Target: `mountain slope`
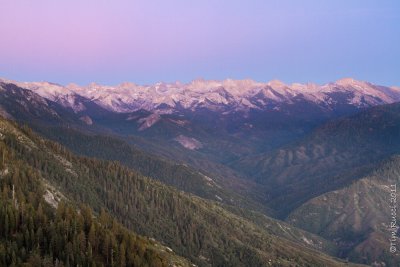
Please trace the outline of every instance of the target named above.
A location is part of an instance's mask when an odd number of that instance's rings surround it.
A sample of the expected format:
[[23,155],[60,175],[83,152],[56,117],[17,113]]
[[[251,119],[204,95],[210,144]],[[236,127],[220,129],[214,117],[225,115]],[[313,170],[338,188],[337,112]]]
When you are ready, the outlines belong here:
[[232,164],[232,167],[244,172],[260,183],[270,186],[268,203],[273,207],[281,210],[281,216],[285,216],[289,212],[309,199],[323,193],[343,187],[360,178],[371,170],[377,162],[400,151],[400,103],[390,104],[372,108],[354,115],[331,121],[317,128],[313,133],[299,141],[269,153],[246,157]]
[[[0,104],[3,108],[3,114],[10,118],[29,125],[44,136],[60,142],[79,154],[98,157],[110,160],[117,160],[129,167],[134,168],[145,175],[153,177],[187,192],[226,203],[265,211],[269,214],[273,213],[262,204],[262,193],[257,193],[257,188],[255,184],[240,177],[235,172],[221,164],[210,160],[207,154],[187,151],[178,142],[173,139],[177,131],[183,131],[187,136],[190,131],[206,133],[207,129],[202,129],[198,126],[194,129],[184,129],[176,123],[182,121],[177,118],[162,118],[164,127],[160,128],[153,127],[151,132],[141,133],[140,128],[141,124],[137,123],[151,114],[145,111],[125,114],[114,113],[100,107],[94,103],[82,98],[82,111],[78,113],[51,100],[46,99],[27,89],[21,88],[13,84],[0,84],[0,88],[3,92],[0,96]],[[145,150],[163,157],[163,159],[141,151]],[[161,136],[159,132],[166,136],[166,129],[169,129],[170,136],[166,138]],[[185,162],[196,168],[186,166]],[[88,125],[87,120],[93,122]],[[136,148],[140,145],[140,150]],[[175,159],[173,163],[170,159]],[[222,134],[220,138],[224,138]]]
[[[0,84],[7,97],[0,99],[3,113],[14,117],[18,120],[41,125],[45,123],[55,125],[52,116],[58,117],[57,123],[98,133],[108,133],[119,137],[153,153],[183,161],[197,168],[205,170],[211,167],[214,173],[222,172],[220,176],[227,176],[229,171],[223,165],[244,157],[273,150],[297,140],[306,135],[313,129],[328,120],[338,116],[351,114],[375,105],[390,103],[400,100],[400,91],[396,87],[391,88],[349,79],[344,79],[336,82],[323,85],[308,84],[304,85],[299,84],[287,85],[280,82],[259,83],[251,81],[194,81],[188,84],[157,84],[153,86],[137,86],[133,84],[124,84],[114,87],[93,84],[86,87],[72,86],[64,86],[48,83],[24,83],[4,80]],[[50,108],[44,117],[37,112],[46,105]],[[31,99],[40,99],[45,104],[41,106]]]
[[[368,263],[379,262],[385,266],[396,266],[400,261],[400,257],[399,253],[389,253],[390,246],[392,214],[392,206],[398,204],[390,202],[392,191],[398,200],[399,196],[398,187],[400,180],[400,156],[395,156],[388,160],[369,175],[353,183],[348,187],[327,193],[310,200],[291,213],[286,220],[292,224],[332,240],[341,245],[342,249],[342,255],[348,257],[352,260]],[[399,220],[400,216],[395,211],[394,217]],[[396,233],[398,229],[394,229]],[[391,190],[396,188],[396,191]]]
[[103,210],[97,218],[93,216],[91,209],[84,205],[75,206],[44,180],[41,171],[30,166],[24,160],[19,160],[13,148],[6,144],[10,131],[19,136],[21,141],[26,148],[35,149],[35,145],[15,128],[0,119],[0,153],[1,157],[0,172],[0,266],[113,266],[117,264],[121,266],[191,266],[190,262],[177,256],[159,243],[137,235],[125,228]]
[[[186,192],[190,192],[199,196],[232,204],[266,210],[255,201],[240,195],[237,191],[244,192],[249,187],[251,183],[237,179],[233,175],[229,175],[229,179],[221,180],[221,175],[214,176],[214,171],[198,171],[182,164],[175,163],[144,152],[136,148],[122,139],[118,130],[112,131],[108,128],[113,122],[117,122],[116,128],[125,128],[123,132],[132,131],[132,126],[136,127],[132,121],[127,121],[126,117],[132,118],[133,114],[115,114],[83,99],[81,108],[87,113],[77,114],[55,102],[44,98],[29,90],[18,87],[13,84],[5,84],[0,87],[3,92],[0,96],[0,104],[3,108],[3,115],[28,124],[44,136],[60,142],[79,154],[110,160],[117,160],[129,167],[132,167],[144,175],[152,177]],[[96,125],[88,125],[81,119],[86,117]],[[137,112],[135,116],[145,117],[149,113]],[[204,159],[205,163],[200,163],[208,165],[202,169],[210,170],[210,164]],[[144,146],[149,147],[149,143],[145,141]],[[236,184],[230,189],[228,184]],[[224,169],[217,166],[212,169]],[[162,150],[159,144],[156,149]],[[179,157],[175,161],[182,161]],[[124,127],[124,123],[129,124]],[[128,141],[132,140],[131,136]]]
[[[240,158],[244,155],[264,152],[278,147],[303,136],[321,123],[338,116],[351,114],[372,106],[400,101],[400,91],[394,87],[385,87],[351,79],[343,79],[336,82],[323,85],[309,84],[297,84],[287,85],[277,81],[260,83],[249,80],[239,81],[232,80],[218,81],[197,80],[187,84],[174,83],[170,84],[159,83],[154,85],[142,86],[127,83],[116,86],[102,86],[94,84],[82,87],[75,85],[63,86],[45,82],[39,83],[27,83],[4,80],[1,84],[28,89],[44,99],[73,112],[69,115],[63,114],[63,118],[75,116],[92,128],[100,127],[122,135],[134,135],[156,144],[160,147],[166,147],[173,150],[180,146],[184,147],[182,154],[197,157],[206,156],[215,162],[224,163]],[[185,145],[190,140],[198,145]],[[180,155],[177,151],[174,156]]]
[[[288,85],[275,81],[267,84],[232,81],[198,81],[188,84],[160,84],[144,87],[127,84],[120,87],[104,87],[93,84],[87,87],[71,86],[66,87],[47,83],[0,83],[0,111],[5,117],[28,123],[42,134],[68,146],[76,152],[109,160],[117,160],[140,173],[134,173],[119,165],[85,158],[79,159],[50,142],[45,144],[67,161],[55,163],[42,146],[39,153],[46,161],[33,162],[28,157],[38,158],[36,154],[18,154],[35,167],[48,171],[47,164],[58,171],[46,174],[71,198],[89,203],[96,211],[105,208],[128,226],[142,234],[156,237],[200,265],[260,265],[271,257],[275,264],[287,264],[299,250],[264,253],[270,243],[279,248],[289,240],[298,248],[309,247],[332,252],[336,247],[325,240],[246,209],[254,209],[284,218],[311,199],[332,191],[349,187],[374,169],[377,162],[400,152],[400,105],[372,106],[399,101],[398,88],[389,88],[348,79],[325,85]],[[366,229],[362,229],[362,234],[350,232],[349,236],[334,237],[312,230],[335,242],[341,250],[341,256],[350,256],[354,259],[369,262],[365,255],[371,252],[378,261],[382,259],[369,243],[378,242],[382,237],[377,231],[369,237]],[[142,174],[151,176],[180,189],[218,202],[206,201],[143,178]],[[151,156],[136,149],[132,144],[139,148],[179,163]],[[367,239],[361,250],[353,247]],[[353,244],[346,243],[350,237],[354,237]],[[300,257],[302,264],[315,264],[305,261]],[[223,229],[219,233],[211,229]],[[323,246],[319,248],[317,242],[322,242]]]
[[230,205],[252,209],[266,211],[265,207],[234,191],[222,183],[220,179],[215,179],[212,173],[204,173],[194,169],[184,164],[179,164],[163,158],[158,157],[142,151],[122,140],[114,137],[101,135],[88,134],[72,129],[56,127],[41,127],[36,130],[41,134],[66,146],[74,152],[78,154],[101,159],[117,161],[145,176],[153,178],[178,189],[204,198],[213,200]]
[[21,130],[6,121],[1,120],[2,143],[12,150],[15,158],[24,162],[32,168],[39,171],[42,177],[65,195],[69,199],[86,203],[97,212],[104,208],[131,229],[135,229],[139,233],[154,237],[168,244],[177,252],[190,258],[201,266],[267,266],[269,263],[273,265],[288,266],[295,264],[302,266],[340,266],[342,263],[317,251],[311,250],[290,241],[269,234],[254,224],[224,209],[215,203],[187,195],[183,193],[142,176],[114,162],[107,162],[86,158],[79,158],[68,152],[60,145],[39,138],[27,128]]

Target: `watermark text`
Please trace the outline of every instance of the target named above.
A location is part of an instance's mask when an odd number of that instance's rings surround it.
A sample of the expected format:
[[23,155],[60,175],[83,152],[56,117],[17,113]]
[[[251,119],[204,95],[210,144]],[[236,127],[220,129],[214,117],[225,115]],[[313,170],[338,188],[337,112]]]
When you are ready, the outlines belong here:
[[389,203],[390,211],[390,222],[389,226],[390,236],[389,240],[390,244],[390,248],[389,248],[391,253],[395,253],[397,250],[397,232],[399,227],[397,223],[397,189],[396,184],[393,184],[389,186],[390,190],[390,199]]

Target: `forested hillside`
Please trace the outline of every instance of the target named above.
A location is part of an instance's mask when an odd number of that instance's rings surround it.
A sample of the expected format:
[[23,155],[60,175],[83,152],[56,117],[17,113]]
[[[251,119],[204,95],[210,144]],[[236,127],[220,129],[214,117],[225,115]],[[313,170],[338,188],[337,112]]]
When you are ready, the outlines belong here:
[[215,203],[191,196],[142,176],[115,162],[102,161],[74,156],[63,147],[55,143],[41,139],[27,128],[20,129],[7,121],[1,120],[2,145],[8,149],[15,159],[24,162],[28,167],[38,171],[42,179],[53,186],[74,203],[85,203],[94,209],[95,214],[102,214],[101,210],[104,209],[130,229],[134,230],[141,234],[155,238],[170,246],[176,252],[189,258],[201,266],[266,266],[270,265],[289,266],[296,264],[300,266],[339,266],[344,264],[319,252],[311,250],[282,238],[271,235],[256,225],[224,209]]
[[400,153],[400,103],[378,106],[353,115],[330,121],[322,125],[301,140],[271,152],[245,157],[238,161],[231,163],[233,167],[246,173],[253,179],[266,186],[269,197],[267,204],[272,208],[276,208],[282,218],[286,217],[290,212],[308,200],[321,194],[348,186],[355,180],[360,179],[374,169],[376,164],[392,155]]
[[[287,221],[310,232],[312,232],[341,244],[341,256],[349,258],[350,260],[367,263],[376,262],[384,266],[396,266],[400,259],[399,253],[390,253],[388,249],[391,235],[390,224],[393,215],[397,221],[400,217],[397,212],[392,213],[392,208],[393,204],[389,201],[395,194],[397,201],[400,196],[397,185],[400,183],[400,156],[395,156],[377,165],[375,170],[359,180],[354,182],[348,187],[333,191],[312,199],[301,206],[290,214]],[[395,188],[395,191],[390,191]]]
[[[250,198],[238,193],[239,189],[235,191],[225,184],[217,177],[211,173],[197,170],[185,164],[175,162],[142,151],[126,141],[107,135],[91,134],[75,129],[63,127],[36,127],[37,131],[44,136],[59,143],[64,145],[77,154],[106,160],[117,161],[126,166],[131,168],[145,176],[153,178],[178,189],[204,198],[218,201],[227,204],[245,208],[249,208],[272,213],[265,207]],[[230,183],[235,183],[235,181],[230,181]],[[250,186],[248,185],[242,187]]]
[[109,266],[155,266],[190,266],[189,262],[175,255],[163,246],[129,231],[102,209],[99,213],[93,214],[91,208],[83,204],[76,206],[77,202],[71,202],[64,198],[54,197],[57,193],[50,189],[40,170],[33,168],[18,158],[18,153],[8,145],[7,138],[4,134],[4,125],[2,122],[1,126],[0,157],[0,266]]

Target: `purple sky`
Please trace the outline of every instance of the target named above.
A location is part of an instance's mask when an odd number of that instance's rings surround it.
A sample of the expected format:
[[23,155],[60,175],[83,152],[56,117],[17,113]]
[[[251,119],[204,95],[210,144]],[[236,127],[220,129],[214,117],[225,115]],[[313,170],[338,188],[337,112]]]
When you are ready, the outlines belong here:
[[179,80],[185,82],[201,77],[206,79],[249,78],[261,81],[279,79],[289,83],[312,81],[322,83],[345,77],[352,77],[385,85],[400,85],[400,1],[344,0],[329,1],[319,0],[292,1],[282,0],[224,0],[161,0],[155,1],[113,0],[0,0],[0,77],[26,81],[40,81],[44,80],[66,84],[70,82],[85,84],[93,81],[105,84],[116,84],[127,80],[141,84]]

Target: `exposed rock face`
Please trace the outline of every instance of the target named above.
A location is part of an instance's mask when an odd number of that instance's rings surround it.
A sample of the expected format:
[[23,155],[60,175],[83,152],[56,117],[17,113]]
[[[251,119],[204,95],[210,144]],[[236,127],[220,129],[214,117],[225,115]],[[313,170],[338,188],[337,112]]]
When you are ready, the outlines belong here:
[[199,149],[203,147],[202,143],[194,138],[189,137],[182,135],[177,136],[174,140],[178,142],[184,147],[188,149],[193,150]]
[[88,125],[92,125],[93,123],[92,119],[88,116],[86,115],[81,117],[80,116],[80,120],[86,124]]
[[161,116],[159,114],[155,113],[143,118],[139,119],[138,122],[142,125],[139,128],[140,131],[144,130],[151,127],[152,126],[156,123],[161,119]]

